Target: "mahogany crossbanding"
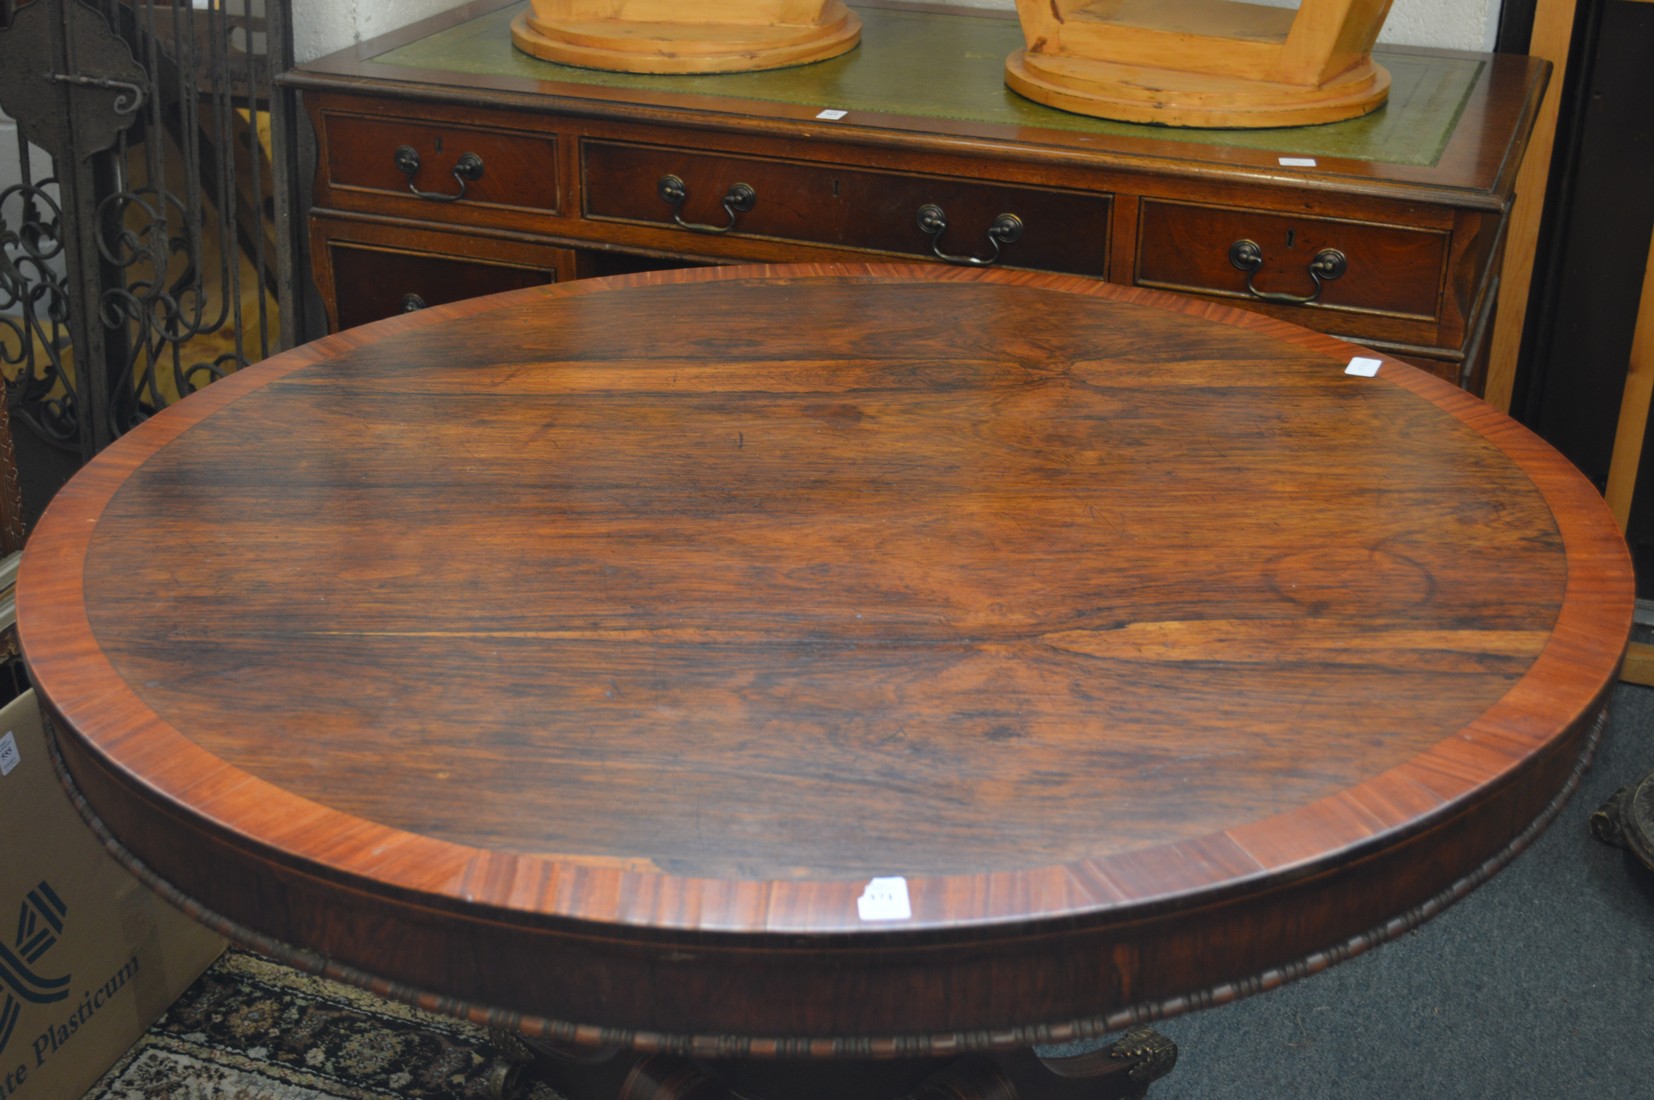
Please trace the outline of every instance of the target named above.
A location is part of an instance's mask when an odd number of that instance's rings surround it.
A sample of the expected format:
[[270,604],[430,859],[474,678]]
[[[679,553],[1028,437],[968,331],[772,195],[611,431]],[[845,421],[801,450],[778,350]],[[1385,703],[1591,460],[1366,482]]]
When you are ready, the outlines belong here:
[[[1293,967],[1438,899],[1516,842],[1575,777],[1629,634],[1632,574],[1616,526],[1596,492],[1541,440],[1475,399],[1391,359],[1373,379],[1343,373],[1358,348],[1250,313],[1058,275],[837,264],[662,273],[515,292],[349,330],[218,382],[111,447],[62,493],[30,542],[19,593],[22,642],[75,784],[122,847],[208,912],[350,971],[512,1015],[569,1023],[567,1038],[670,1047],[697,1036],[749,1052],[876,1054],[1001,1045]],[[912,916],[868,920],[857,905],[872,878],[902,878]]]

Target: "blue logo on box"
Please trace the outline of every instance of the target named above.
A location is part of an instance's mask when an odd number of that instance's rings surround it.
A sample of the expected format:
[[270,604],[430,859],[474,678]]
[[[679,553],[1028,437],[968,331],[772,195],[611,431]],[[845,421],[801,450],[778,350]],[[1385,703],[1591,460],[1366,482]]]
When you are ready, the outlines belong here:
[[21,1012],[21,1003],[47,1004],[63,1000],[68,996],[72,976],[44,978],[33,967],[56,944],[63,929],[67,907],[44,879],[27,894],[20,908],[17,930],[13,947],[0,942],[0,1054],[6,1049]]

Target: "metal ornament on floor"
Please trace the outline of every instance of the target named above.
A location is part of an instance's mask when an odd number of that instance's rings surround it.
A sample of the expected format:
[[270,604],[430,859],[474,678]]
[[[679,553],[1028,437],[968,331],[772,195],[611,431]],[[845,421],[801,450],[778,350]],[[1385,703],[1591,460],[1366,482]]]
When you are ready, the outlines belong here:
[[1590,816],[1590,827],[1594,836],[1605,843],[1626,849],[1648,868],[1654,871],[1654,772],[1619,790]]

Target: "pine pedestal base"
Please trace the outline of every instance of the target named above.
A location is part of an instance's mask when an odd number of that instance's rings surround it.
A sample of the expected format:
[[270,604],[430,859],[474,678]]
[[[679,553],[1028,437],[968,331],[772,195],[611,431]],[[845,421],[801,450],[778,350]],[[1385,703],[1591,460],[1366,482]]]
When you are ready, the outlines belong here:
[[531,9],[516,16],[511,23],[512,40],[520,50],[547,60],[586,68],[645,73],[722,73],[770,69],[824,60],[848,51],[860,41],[861,22],[843,3],[833,0],[823,6],[819,22],[806,23],[769,23],[645,20],[622,18],[545,19]]
[[1071,112],[1124,121],[1184,127],[1223,128],[1256,128],[1330,123],[1364,115],[1384,104],[1391,82],[1387,70],[1368,60],[1328,85],[1310,86],[1206,75],[1071,57],[1039,55],[1020,49],[1007,59],[1005,77],[1008,87],[1031,100]]
[[1390,6],[1390,0],[1302,0],[1295,10],[1232,0],[1017,0],[1027,50],[1015,52],[1006,65],[1006,84],[1039,103],[1074,112],[1122,121],[1205,128],[1260,128],[1336,122],[1368,113],[1384,103],[1390,83],[1388,74],[1371,61],[1371,52]]

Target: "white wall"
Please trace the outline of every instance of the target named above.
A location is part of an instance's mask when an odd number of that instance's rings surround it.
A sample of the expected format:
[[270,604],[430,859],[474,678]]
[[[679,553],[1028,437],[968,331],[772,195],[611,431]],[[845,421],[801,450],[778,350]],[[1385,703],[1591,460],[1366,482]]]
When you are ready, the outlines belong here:
[[1382,42],[1404,45],[1491,51],[1496,41],[1502,0],[1395,0],[1380,38]]
[[[343,48],[460,4],[461,0],[292,0],[296,53],[301,61]],[[1456,49],[1491,50],[1495,37],[1501,0],[1395,0],[1380,40],[1393,44],[1431,46]],[[955,6],[1014,9],[1014,0],[950,0]],[[1296,0],[1257,0],[1277,6],[1297,7]]]
[[19,174],[17,151],[16,124],[0,111],[0,192],[18,182]]
[[303,62],[394,30],[434,14],[459,6],[462,0],[292,0],[292,24],[294,31],[296,60]]

